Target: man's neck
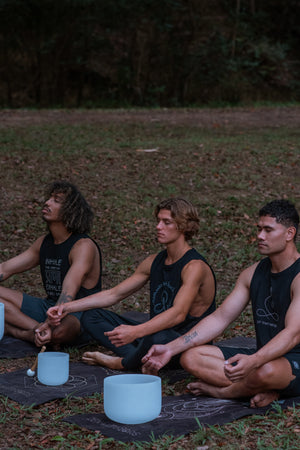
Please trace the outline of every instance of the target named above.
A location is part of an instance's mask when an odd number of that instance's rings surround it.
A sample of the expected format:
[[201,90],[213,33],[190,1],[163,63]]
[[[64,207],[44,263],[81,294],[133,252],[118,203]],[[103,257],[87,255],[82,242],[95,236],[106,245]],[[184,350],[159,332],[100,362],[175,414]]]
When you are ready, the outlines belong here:
[[168,265],[172,264],[179,260],[187,251],[191,249],[190,245],[184,240],[183,242],[177,242],[170,244],[168,244],[166,249],[167,251],[167,257],[165,263]]
[[300,256],[295,246],[287,248],[284,252],[284,254],[282,253],[270,256],[272,267],[271,269],[272,273],[278,273],[283,271],[292,265]]
[[54,244],[60,244],[68,239],[72,233],[68,231],[64,224],[60,222],[57,222],[49,224],[49,230],[52,235],[54,240]]

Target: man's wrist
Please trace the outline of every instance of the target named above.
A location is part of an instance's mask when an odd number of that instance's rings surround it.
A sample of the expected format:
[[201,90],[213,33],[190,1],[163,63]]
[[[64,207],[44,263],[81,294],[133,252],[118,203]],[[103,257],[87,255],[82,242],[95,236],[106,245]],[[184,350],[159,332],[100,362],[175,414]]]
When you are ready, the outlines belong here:
[[145,333],[144,334],[142,325],[144,324],[140,324],[138,325],[133,325],[134,329],[134,336],[135,334],[134,338],[137,339],[144,337]]
[[47,325],[51,330],[54,328],[50,323],[48,318],[46,318],[46,319],[43,323]]
[[255,353],[251,355],[250,356],[251,360],[252,358],[253,367],[254,369],[258,369],[263,363],[261,360],[260,356],[258,352]]

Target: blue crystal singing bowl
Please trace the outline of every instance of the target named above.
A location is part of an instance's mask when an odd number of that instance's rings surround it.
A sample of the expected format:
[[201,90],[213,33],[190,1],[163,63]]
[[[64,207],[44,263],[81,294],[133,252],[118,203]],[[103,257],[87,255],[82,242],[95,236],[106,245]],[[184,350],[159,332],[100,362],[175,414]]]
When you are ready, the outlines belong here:
[[162,401],[161,385],[161,381],[160,377],[156,376],[140,374],[126,374],[122,375],[115,375],[104,378],[104,411],[107,417],[116,422],[126,424],[136,424],[148,422],[157,418],[160,413]]
[[0,340],[1,340],[4,334],[4,304],[2,303],[0,303]]
[[69,377],[69,354],[61,352],[46,352],[38,354],[38,360],[37,375],[39,382],[45,385],[52,386],[56,386],[61,385],[67,382]]

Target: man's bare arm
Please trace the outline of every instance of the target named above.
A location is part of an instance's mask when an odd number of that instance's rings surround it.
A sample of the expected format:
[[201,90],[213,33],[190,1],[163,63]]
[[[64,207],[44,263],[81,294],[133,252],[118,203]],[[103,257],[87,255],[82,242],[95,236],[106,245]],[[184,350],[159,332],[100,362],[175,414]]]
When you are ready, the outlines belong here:
[[39,265],[39,257],[40,247],[43,240],[45,236],[42,236],[35,241],[29,248],[20,254],[0,264],[0,281],[3,281],[7,279],[12,275],[24,272]]
[[[147,258],[140,264],[132,276],[131,276],[111,289],[98,292],[82,299],[76,300],[62,304],[57,304],[57,306],[53,307],[48,310],[48,316],[53,320],[59,319],[59,317],[64,317],[66,314],[79,311],[85,311],[91,309],[109,307],[127,297],[143,287],[148,280],[150,275],[150,268],[155,255],[154,255]],[[70,292],[65,292],[65,295],[70,295]]]
[[191,348],[196,346],[203,345],[211,341],[221,334],[241,313],[244,309],[249,301],[249,292],[250,282],[254,272],[256,265],[254,265],[242,272],[238,279],[235,287],[231,294],[226,299],[217,310],[202,320],[186,334],[162,346],[153,346],[145,356],[143,362],[148,370],[155,369],[155,371],[159,370],[165,363],[167,354],[169,359],[170,358]]

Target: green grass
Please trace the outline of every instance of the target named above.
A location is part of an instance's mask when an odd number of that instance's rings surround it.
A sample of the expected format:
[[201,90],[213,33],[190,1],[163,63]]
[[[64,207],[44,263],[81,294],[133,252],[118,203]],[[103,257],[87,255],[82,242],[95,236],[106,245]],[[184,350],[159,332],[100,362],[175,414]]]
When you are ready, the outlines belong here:
[[[92,236],[101,244],[104,267],[103,286],[108,288],[130,275],[138,263],[149,254],[160,249],[155,240],[153,209],[162,198],[178,195],[186,197],[196,205],[200,214],[201,230],[192,244],[205,255],[215,270],[218,283],[218,304],[222,301],[231,290],[240,271],[259,258],[254,241],[257,208],[274,198],[285,197],[293,200],[300,209],[299,168],[299,127],[277,124],[268,128],[257,123],[255,127],[233,122],[226,126],[199,126],[196,122],[168,121],[168,115],[156,117],[156,111],[152,110],[143,120],[113,121],[110,111],[97,113],[105,116],[104,120],[86,122],[83,111],[65,114],[57,123],[50,122],[28,121],[25,126],[17,123],[1,127],[0,140],[1,201],[0,230],[0,260],[5,260],[27,248],[45,229],[40,217],[44,185],[57,178],[69,179],[78,185],[96,211]],[[242,449],[299,448],[299,424],[300,407],[283,411],[279,409],[263,417],[253,416],[222,426],[203,428],[199,423],[199,431],[179,439],[167,436],[159,441],[122,445],[101,435],[61,422],[62,417],[82,412],[103,412],[102,396],[96,395],[85,399],[67,398],[31,408],[25,408],[0,395],[0,447],[9,449],[26,448],[66,448],[70,449],[91,448],[161,449],[166,448],[187,449],[206,448]],[[4,285],[38,295],[43,293],[38,269],[6,281]],[[249,307],[223,336],[227,338],[239,334],[254,336],[251,311]],[[148,286],[140,292],[126,299],[118,310],[134,308],[143,311],[148,311]],[[30,366],[30,357],[23,360],[1,360],[1,372]],[[184,385],[164,385],[164,394],[170,395],[183,389]],[[74,361],[80,358],[82,351],[72,351],[71,357]],[[82,120],[71,121],[77,115],[82,114]],[[10,430],[11,439],[7,440],[6,430]],[[144,152],[145,149],[157,149],[152,152]],[[254,109],[253,114],[262,114]]]

